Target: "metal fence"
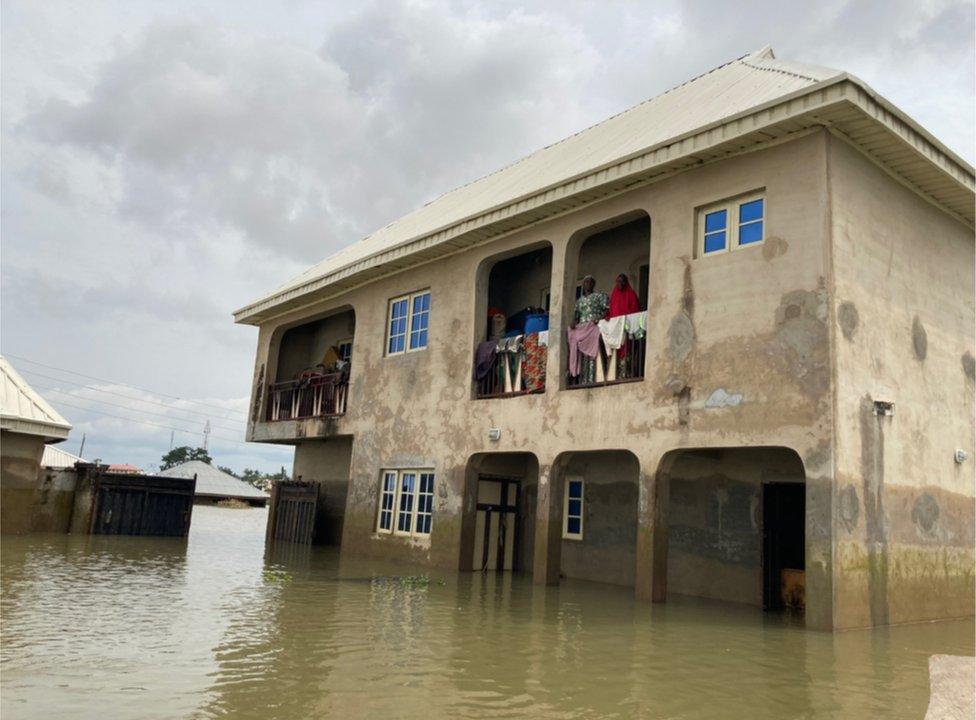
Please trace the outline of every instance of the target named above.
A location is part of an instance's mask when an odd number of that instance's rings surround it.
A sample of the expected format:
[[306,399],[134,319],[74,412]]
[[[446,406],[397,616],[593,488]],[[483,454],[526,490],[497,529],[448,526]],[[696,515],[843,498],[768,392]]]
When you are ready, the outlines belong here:
[[273,421],[341,415],[345,413],[348,384],[345,373],[330,373],[297,380],[276,383],[270,386],[267,411],[267,420]]
[[567,388],[593,387],[639,380],[644,377],[644,367],[646,355],[646,337],[636,338],[628,332],[623,344],[619,349],[608,352],[601,337],[598,354],[594,359],[581,358],[581,364],[585,369],[588,364],[591,370],[581,372],[578,376],[567,375]]

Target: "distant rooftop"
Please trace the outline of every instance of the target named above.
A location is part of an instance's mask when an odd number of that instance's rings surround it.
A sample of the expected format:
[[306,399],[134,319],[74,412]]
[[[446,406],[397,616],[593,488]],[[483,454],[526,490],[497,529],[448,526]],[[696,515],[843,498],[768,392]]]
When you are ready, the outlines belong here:
[[235,313],[236,322],[256,324],[311,301],[327,298],[374,279],[490,239],[646,182],[813,130],[827,128],[903,179],[909,186],[970,226],[974,223],[973,198],[976,185],[973,168],[904,113],[857,78],[843,71],[774,58],[773,49],[766,47],[721,66],[477,180],[449,192],[345,248]]
[[67,438],[71,427],[70,423],[63,417],[22,378],[5,357],[0,356],[0,430],[25,434],[42,436],[49,441],[57,442]]
[[71,468],[78,462],[86,462],[84,459],[57,446],[51,445],[45,445],[42,457],[41,466],[51,468]]
[[172,467],[156,474],[163,476],[186,478],[192,478],[195,474],[197,478],[195,494],[199,496],[238,498],[245,499],[267,499],[269,494],[203,461],[193,460]]

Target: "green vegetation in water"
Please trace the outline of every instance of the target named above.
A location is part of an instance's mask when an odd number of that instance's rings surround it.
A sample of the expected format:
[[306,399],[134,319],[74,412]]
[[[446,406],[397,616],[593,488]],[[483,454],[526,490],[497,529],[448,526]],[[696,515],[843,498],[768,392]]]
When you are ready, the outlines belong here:
[[263,572],[263,578],[266,583],[278,585],[286,585],[291,583],[292,579],[292,575],[286,571],[271,569],[265,569]]
[[444,586],[445,582],[441,579],[432,579],[425,575],[415,575],[413,576],[396,576],[389,578],[377,578],[382,582],[389,582],[400,587],[409,588],[427,588],[431,586]]

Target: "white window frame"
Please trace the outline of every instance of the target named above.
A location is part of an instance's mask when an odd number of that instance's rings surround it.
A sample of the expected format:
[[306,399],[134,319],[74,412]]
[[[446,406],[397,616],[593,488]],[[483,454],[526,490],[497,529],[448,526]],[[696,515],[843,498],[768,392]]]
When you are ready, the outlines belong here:
[[[432,296],[427,310],[428,324],[426,329],[428,334],[428,343],[415,349],[410,347],[411,327],[414,315],[413,308],[415,298],[431,294],[430,288],[426,288],[412,293],[391,298],[388,302],[388,307],[386,319],[385,346],[385,356],[393,356],[426,350],[429,344],[430,324],[430,317],[432,306]],[[405,317],[406,323],[404,336],[404,346],[402,350],[390,351],[391,327],[393,316],[393,309],[395,304],[403,300],[407,301],[407,313]]]
[[[698,258],[710,257],[738,250],[761,246],[765,242],[768,204],[765,191],[761,190],[731,198],[699,208],[697,212],[697,235],[696,254]],[[752,221],[742,224],[747,225],[762,221],[762,235],[759,240],[743,245],[739,245],[739,210],[740,206],[758,200],[763,200],[763,214],[759,220]],[[723,210],[727,212],[726,243],[723,249],[705,252],[705,219],[706,215]]]
[[[564,483],[564,490],[562,538],[570,540],[583,540],[584,530],[585,504],[585,483],[582,476],[566,476]],[[569,490],[571,482],[580,482],[580,514],[572,517],[578,517],[580,524],[578,533],[571,533],[568,528],[570,515],[569,514],[569,505],[570,499]]]
[[[436,475],[433,469],[427,468],[404,468],[400,469],[383,469],[380,474],[379,500],[376,518],[376,534],[408,537],[429,538],[432,530],[434,509],[433,498]],[[414,487],[411,493],[411,502],[409,526],[407,530],[399,530],[400,507],[403,490],[403,479],[405,475],[413,475],[415,479]],[[388,477],[392,477],[394,481],[393,501],[390,528],[382,528],[381,523],[383,508],[383,497],[389,493],[384,490],[385,482]],[[431,525],[429,532],[421,532],[417,530],[418,516],[425,513],[417,513],[422,495],[430,495],[431,499],[430,511]],[[423,475],[431,475],[431,487],[429,493],[421,493],[421,479]]]
[[[340,358],[351,362],[352,353],[353,351],[353,337],[345,338],[340,340],[336,343],[336,347],[339,352]],[[342,358],[342,349],[343,345],[349,345],[349,358]]]
[[[397,471],[393,470],[382,470],[381,475],[379,493],[379,500],[376,523],[376,531],[379,533],[388,534],[392,532],[395,526],[397,509],[397,491],[399,487],[399,477]],[[392,503],[389,510],[390,514],[390,524],[388,528],[382,527],[382,518],[384,511],[384,498],[388,495],[392,497]],[[393,482],[393,491],[386,490],[386,482],[388,478],[392,478]]]

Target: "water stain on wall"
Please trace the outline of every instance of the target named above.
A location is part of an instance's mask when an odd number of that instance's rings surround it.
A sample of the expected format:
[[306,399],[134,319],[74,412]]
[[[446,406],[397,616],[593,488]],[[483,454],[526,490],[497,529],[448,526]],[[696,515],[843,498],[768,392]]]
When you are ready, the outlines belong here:
[[838,321],[844,338],[849,341],[853,340],[859,325],[859,314],[855,305],[851,302],[843,302],[838,309]]
[[924,326],[917,315],[913,318],[912,331],[912,344],[915,357],[920,361],[925,361],[927,354],[927,333]]

